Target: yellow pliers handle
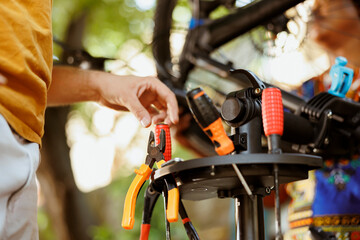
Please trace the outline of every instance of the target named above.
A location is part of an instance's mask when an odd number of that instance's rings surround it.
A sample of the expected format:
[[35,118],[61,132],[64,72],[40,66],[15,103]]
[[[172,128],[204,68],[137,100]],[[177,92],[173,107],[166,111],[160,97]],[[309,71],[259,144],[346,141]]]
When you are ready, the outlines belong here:
[[135,169],[136,176],[133,180],[130,186],[126,195],[124,206],[123,216],[122,223],[122,227],[125,229],[132,229],[134,225],[135,219],[134,217],[135,213],[135,209],[137,197],[140,190],[145,181],[148,180],[151,174],[152,170],[148,165],[144,164],[142,164],[140,168],[136,170]]
[[[168,189],[167,198],[168,198],[167,203],[166,212],[167,220],[170,222],[177,222],[178,218],[179,206],[179,191],[177,187],[176,182],[172,180],[171,182],[167,181]],[[156,163],[159,170],[161,168],[161,164],[166,163],[164,162],[166,161],[162,160]]]
[[177,187],[174,188],[169,190],[168,193],[168,199],[166,212],[167,220],[170,222],[177,222],[178,218],[179,208],[179,191]]

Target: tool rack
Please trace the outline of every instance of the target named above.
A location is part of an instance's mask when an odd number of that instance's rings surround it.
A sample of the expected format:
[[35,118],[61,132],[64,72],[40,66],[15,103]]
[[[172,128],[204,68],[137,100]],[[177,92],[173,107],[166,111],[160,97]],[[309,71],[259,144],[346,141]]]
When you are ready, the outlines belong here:
[[[209,157],[184,161],[176,161],[155,171],[153,178],[156,185],[161,185],[164,178],[168,177],[171,175],[175,177],[180,193],[181,199],[197,201],[212,198],[231,198],[235,199],[235,210],[236,240],[264,240],[264,223],[262,198],[270,193],[272,185],[274,187],[274,164],[279,165],[278,179],[280,184],[296,181],[308,178],[308,171],[322,166],[322,160],[320,157],[302,154],[258,154],[241,154]],[[236,164],[242,173],[246,181],[250,187],[254,195],[253,200],[248,196],[237,176],[231,164]]]

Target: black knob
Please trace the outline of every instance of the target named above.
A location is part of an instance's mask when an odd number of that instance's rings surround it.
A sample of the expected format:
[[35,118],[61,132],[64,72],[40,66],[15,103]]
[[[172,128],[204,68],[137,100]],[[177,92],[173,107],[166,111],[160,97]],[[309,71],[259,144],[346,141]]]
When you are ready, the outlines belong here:
[[243,103],[237,98],[227,98],[222,105],[221,112],[222,116],[224,120],[231,123],[235,123],[242,120],[243,116],[245,112],[245,107]]

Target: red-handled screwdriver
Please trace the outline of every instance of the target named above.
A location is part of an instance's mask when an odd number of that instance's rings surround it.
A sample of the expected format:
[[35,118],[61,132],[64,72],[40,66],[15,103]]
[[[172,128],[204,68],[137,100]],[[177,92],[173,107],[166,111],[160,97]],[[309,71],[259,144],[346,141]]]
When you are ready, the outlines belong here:
[[[281,136],[283,133],[283,124],[284,120],[283,113],[283,107],[281,93],[280,89],[274,88],[265,88],[262,93],[262,114],[263,124],[265,135],[268,140],[268,145],[269,153],[276,154],[281,154],[280,141]],[[274,174],[275,196],[275,215],[276,219],[275,224],[276,240],[282,240],[281,225],[280,208],[279,185],[279,169],[277,164],[274,164]]]
[[276,88],[268,88],[263,90],[262,97],[262,114],[263,124],[265,135],[268,139],[268,147],[270,153],[281,153],[280,145],[280,139],[283,133],[284,117],[282,99],[280,90]]
[[165,132],[165,136],[166,142],[165,150],[163,154],[164,155],[164,159],[166,162],[170,160],[171,159],[172,149],[171,137],[169,125],[161,123],[155,125],[155,143],[158,144],[159,144],[160,138],[159,138],[162,128]]

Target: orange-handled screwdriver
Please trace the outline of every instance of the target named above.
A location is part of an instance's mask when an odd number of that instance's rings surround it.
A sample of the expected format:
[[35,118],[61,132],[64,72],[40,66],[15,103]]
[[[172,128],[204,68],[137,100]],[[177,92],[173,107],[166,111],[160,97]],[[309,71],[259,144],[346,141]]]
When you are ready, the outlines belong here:
[[[215,146],[215,151],[220,155],[225,155],[229,154],[233,152],[235,148],[233,143],[226,133],[223,127],[221,119],[219,113],[213,104],[211,100],[201,88],[197,88],[187,93],[187,101],[191,111],[195,119],[198,123],[202,129],[208,136],[211,140]],[[250,198],[253,199],[251,191],[242,174],[236,164],[232,164],[233,167],[239,179]]]
[[204,91],[200,88],[196,88],[188,92],[186,98],[191,111],[195,119],[204,132],[206,133],[211,140],[215,146],[215,151],[220,155],[226,155],[234,151],[234,145],[230,138],[227,135],[222,124],[221,118],[218,111],[213,104],[211,100]]

